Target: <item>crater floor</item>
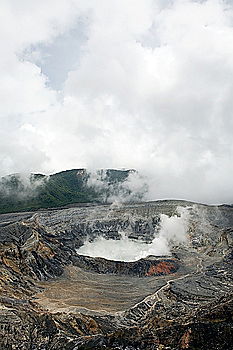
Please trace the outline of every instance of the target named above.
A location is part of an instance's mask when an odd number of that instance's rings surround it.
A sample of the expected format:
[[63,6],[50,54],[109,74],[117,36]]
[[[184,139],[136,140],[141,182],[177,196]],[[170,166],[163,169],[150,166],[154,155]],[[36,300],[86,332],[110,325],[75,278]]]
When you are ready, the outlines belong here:
[[[233,208],[229,206],[209,206],[179,201],[158,201],[124,206],[117,208],[103,206],[85,207],[51,210],[35,213],[19,213],[0,216],[0,349],[9,350],[103,350],[166,350],[199,349],[228,350],[232,347],[233,329],[232,315],[233,305]],[[160,231],[163,214],[171,218],[179,214],[178,206],[185,207],[188,214],[188,223],[185,241],[169,243],[170,255],[165,254],[158,257],[153,252],[141,260],[125,262],[81,255],[76,252],[87,240],[94,241],[100,237],[109,240],[120,240],[122,231],[126,232],[129,239],[142,241],[150,246]],[[180,228],[174,237],[179,237]]]
[[75,266],[71,266],[66,268],[64,275],[56,280],[39,284],[45,289],[36,295],[36,301],[44,308],[46,308],[53,312],[62,311],[80,311],[84,312],[90,310],[103,313],[111,313],[119,311],[123,311],[132,307],[143,299],[157,290],[164,284],[164,276],[144,278],[140,278],[132,276],[119,276],[108,274],[99,274],[84,270]]

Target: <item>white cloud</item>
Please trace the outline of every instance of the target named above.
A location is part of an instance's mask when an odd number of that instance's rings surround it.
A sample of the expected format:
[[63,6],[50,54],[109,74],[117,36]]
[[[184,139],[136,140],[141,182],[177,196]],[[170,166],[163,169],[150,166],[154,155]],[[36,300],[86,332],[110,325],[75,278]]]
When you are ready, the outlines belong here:
[[[19,171],[53,171],[77,167],[99,168],[110,167],[136,168],[150,178],[151,199],[176,197],[208,202],[232,202],[231,177],[233,170],[232,116],[233,64],[233,10],[231,2],[220,0],[194,1],[190,0],[156,1],[151,0],[139,1],[90,0],[42,1],[38,2],[13,0],[1,2],[2,11],[1,32],[3,36],[0,59],[2,83],[0,89],[0,103],[1,122],[0,161],[2,174]],[[30,46],[36,52],[37,45],[45,42],[44,49],[58,37],[77,26],[79,17],[85,23],[86,41],[80,46],[70,47],[70,51],[75,57],[77,49],[77,65],[73,64],[61,92],[52,89],[46,82],[47,77],[40,72],[40,57],[30,57]],[[54,62],[60,61],[54,50]],[[27,56],[21,55],[27,50]],[[49,69],[45,70],[49,77]]]
[[135,171],[130,171],[124,181],[115,183],[110,181],[106,170],[96,170],[91,169],[88,173],[88,178],[87,185],[91,188],[98,192],[102,202],[109,203],[113,204],[113,206],[119,206],[123,203],[131,202],[140,201],[144,200],[148,192],[147,179],[142,176]]

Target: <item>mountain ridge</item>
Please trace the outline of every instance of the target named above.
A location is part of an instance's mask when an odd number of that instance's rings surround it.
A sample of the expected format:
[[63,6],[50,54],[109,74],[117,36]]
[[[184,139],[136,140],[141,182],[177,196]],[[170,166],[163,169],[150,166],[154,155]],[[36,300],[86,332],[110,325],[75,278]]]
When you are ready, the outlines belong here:
[[[0,179],[0,213],[5,213],[23,211],[29,211],[41,209],[47,209],[53,207],[61,207],[73,204],[83,203],[103,203],[107,202],[112,190],[116,192],[122,189],[121,185],[128,179],[129,175],[136,171],[132,169],[127,170],[107,169],[101,169],[96,172],[98,186],[92,183],[88,183],[92,174],[85,169],[81,168],[62,171],[51,175],[46,175],[39,173],[31,173],[26,175],[18,173],[5,176]],[[131,193],[127,188],[126,192]]]

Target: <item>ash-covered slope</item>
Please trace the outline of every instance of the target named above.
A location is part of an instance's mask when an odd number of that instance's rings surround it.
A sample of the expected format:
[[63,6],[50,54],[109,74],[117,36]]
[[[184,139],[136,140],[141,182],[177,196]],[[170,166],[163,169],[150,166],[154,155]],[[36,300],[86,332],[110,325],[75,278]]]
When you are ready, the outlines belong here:
[[[134,205],[125,205],[120,207],[98,206],[47,211],[34,214],[4,215],[0,216],[0,256],[1,260],[0,273],[0,349],[70,349],[207,349],[230,349],[232,344],[232,264],[233,208],[224,206],[215,207],[201,205],[180,201],[161,201]],[[87,239],[92,240],[101,236],[110,239],[121,239],[122,230],[131,239],[143,241],[149,245],[161,229],[163,216],[174,218],[179,212],[178,207],[184,207],[187,213],[186,239],[178,242],[175,235],[170,241],[168,236],[170,252],[169,256],[149,256],[133,262],[120,262],[78,255],[77,250]]]

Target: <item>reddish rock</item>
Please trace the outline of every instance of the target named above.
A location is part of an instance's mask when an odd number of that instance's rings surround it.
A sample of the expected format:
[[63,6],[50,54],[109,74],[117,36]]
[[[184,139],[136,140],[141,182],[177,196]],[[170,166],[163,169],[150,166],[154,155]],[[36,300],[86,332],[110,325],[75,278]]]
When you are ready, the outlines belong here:
[[173,273],[176,268],[175,265],[169,262],[165,261],[162,261],[157,264],[158,265],[153,265],[151,266],[146,274],[146,276],[161,275],[167,275]]

